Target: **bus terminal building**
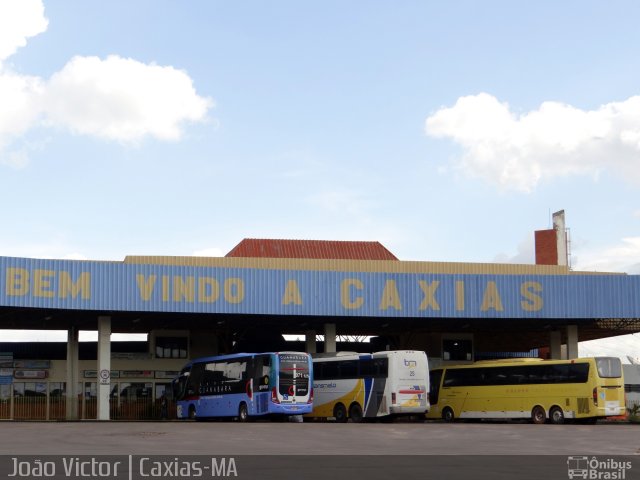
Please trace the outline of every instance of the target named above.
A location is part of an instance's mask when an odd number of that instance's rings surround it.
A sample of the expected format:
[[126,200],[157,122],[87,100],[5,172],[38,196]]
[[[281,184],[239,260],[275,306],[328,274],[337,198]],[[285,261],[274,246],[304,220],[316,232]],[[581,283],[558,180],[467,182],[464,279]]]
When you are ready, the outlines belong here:
[[[20,397],[39,396],[47,400],[42,412],[30,416],[43,419],[118,418],[113,402],[121,406],[129,397],[144,396],[155,401],[188,359],[215,354],[246,351],[304,350],[311,353],[350,350],[416,349],[426,351],[431,363],[444,365],[505,356],[540,356],[548,358],[576,358],[578,342],[640,331],[640,275],[572,271],[562,260],[565,240],[555,229],[536,233],[537,265],[450,263],[400,261],[378,242],[347,242],[246,239],[222,258],[129,256],[121,262],[58,260],[0,257],[0,329],[46,329],[67,331],[67,344],[11,344],[0,341],[0,418],[24,418],[19,411]],[[110,333],[145,333],[147,342],[110,342]],[[77,340],[79,330],[98,330],[98,341],[87,346]],[[372,337],[369,343],[343,345],[342,341]],[[305,340],[285,343],[283,335],[295,335]]]

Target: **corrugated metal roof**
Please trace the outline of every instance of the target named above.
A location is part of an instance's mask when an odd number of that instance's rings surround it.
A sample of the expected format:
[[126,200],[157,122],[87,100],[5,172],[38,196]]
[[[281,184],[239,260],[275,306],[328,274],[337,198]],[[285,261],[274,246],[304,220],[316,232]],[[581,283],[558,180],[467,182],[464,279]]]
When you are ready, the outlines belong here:
[[[465,318],[640,319],[640,275],[595,275],[491,274],[475,265],[482,273],[464,275],[425,273],[434,266],[415,262],[360,260],[282,259],[262,258],[217,258],[211,267],[187,263],[182,259],[159,258],[143,264],[123,264],[80,261],[0,257],[0,277],[7,283],[0,291],[0,308],[7,307],[9,312],[24,308],[95,311],[168,312],[257,315],[285,315],[440,318]],[[243,263],[262,267],[242,267]],[[539,266],[529,272],[544,270]],[[273,268],[282,263],[285,268]]]
[[353,241],[292,240],[274,239],[244,239],[225,256],[228,257],[312,259],[372,260],[399,260],[379,242]]
[[285,258],[209,257],[149,256],[127,256],[123,264],[134,265],[155,265],[197,267],[238,268],[282,270],[306,270],[349,272],[373,272],[418,274],[429,273],[448,274],[535,275],[567,275],[572,274],[605,275],[601,272],[578,272],[570,271],[567,266],[521,264],[502,264],[480,263],[402,261],[393,260],[387,261],[352,260],[332,259],[293,259]]

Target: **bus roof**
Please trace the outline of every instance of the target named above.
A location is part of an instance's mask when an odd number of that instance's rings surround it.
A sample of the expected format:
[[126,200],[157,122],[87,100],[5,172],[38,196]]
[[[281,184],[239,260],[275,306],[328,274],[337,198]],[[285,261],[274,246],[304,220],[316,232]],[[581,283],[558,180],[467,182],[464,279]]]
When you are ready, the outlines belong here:
[[441,365],[431,370],[441,370],[453,368],[473,368],[488,367],[511,366],[538,364],[567,364],[579,362],[582,363],[600,360],[606,358],[618,358],[616,357],[579,357],[581,358],[569,359],[551,359],[529,358],[519,358],[490,360],[484,360],[466,364],[446,365]]
[[509,358],[505,359],[485,360],[478,361],[473,364],[486,364],[491,365],[491,364],[514,363],[530,363],[543,362],[546,360],[539,358],[535,358],[528,357],[524,358]]
[[245,352],[230,354],[209,356],[196,358],[189,361],[186,365],[205,362],[223,360],[230,360],[236,358],[248,357],[252,357],[260,355],[267,355],[290,354],[306,354],[305,352],[289,351],[280,351],[278,352]]

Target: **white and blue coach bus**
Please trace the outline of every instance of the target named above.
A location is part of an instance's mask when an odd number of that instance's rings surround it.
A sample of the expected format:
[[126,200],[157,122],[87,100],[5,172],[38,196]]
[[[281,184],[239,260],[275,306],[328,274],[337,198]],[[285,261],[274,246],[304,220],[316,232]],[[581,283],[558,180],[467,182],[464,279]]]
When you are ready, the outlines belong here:
[[428,359],[424,351],[384,351],[367,354],[351,352],[341,352],[330,354],[323,354],[313,359],[315,400],[313,412],[308,417],[323,418],[333,418],[338,422],[360,422],[368,418],[392,419],[401,416],[412,416],[414,420],[423,421],[430,405],[428,397],[429,375]]
[[173,391],[177,407],[177,417],[195,419],[215,417],[234,417],[241,421],[246,421],[251,417],[273,414],[280,415],[301,415],[311,412],[313,399],[312,362],[310,355],[303,352],[279,352],[275,353],[243,353],[199,358],[188,363],[173,382]]

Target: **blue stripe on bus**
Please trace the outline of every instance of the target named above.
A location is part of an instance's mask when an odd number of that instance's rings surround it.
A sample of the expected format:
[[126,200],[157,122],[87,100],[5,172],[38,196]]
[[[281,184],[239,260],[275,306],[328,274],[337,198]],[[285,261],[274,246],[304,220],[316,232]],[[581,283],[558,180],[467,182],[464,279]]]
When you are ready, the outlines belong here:
[[365,396],[364,405],[364,409],[365,413],[367,411],[367,407],[369,403],[373,389],[373,385],[374,381],[373,378],[367,378],[364,380]]

